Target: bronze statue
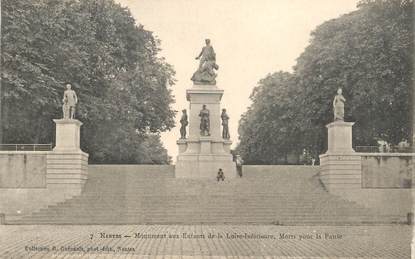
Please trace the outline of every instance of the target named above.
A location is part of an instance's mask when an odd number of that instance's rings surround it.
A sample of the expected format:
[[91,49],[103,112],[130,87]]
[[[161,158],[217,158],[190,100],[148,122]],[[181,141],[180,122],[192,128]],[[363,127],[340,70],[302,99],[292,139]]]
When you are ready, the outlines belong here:
[[200,60],[199,66],[197,71],[193,75],[191,79],[195,84],[211,84],[213,85],[217,83],[215,79],[217,75],[214,70],[218,70],[219,67],[216,63],[216,56],[215,52],[213,48],[210,44],[210,39],[205,40],[206,45],[202,49],[201,53],[195,58]]
[[200,129],[201,131],[201,136],[210,136],[210,126],[209,111],[206,107],[206,105],[203,105],[203,107],[199,114],[199,117],[201,117]]
[[221,116],[223,129],[222,134],[223,139],[230,139],[229,129],[228,125],[229,121],[229,117],[226,112],[226,109],[222,109],[222,113]]
[[182,110],[182,116],[180,120],[181,126],[180,130],[181,138],[181,139],[185,139],[186,137],[186,128],[188,124],[188,118],[186,109]]
[[342,94],[342,90],[340,87],[337,91],[337,95],[335,96],[333,101],[334,115],[334,121],[341,120],[339,121],[344,121],[344,104],[346,100],[343,96]]
[[76,94],[74,90],[71,89],[71,84],[68,83],[66,86],[66,89],[64,93],[63,100],[63,108],[62,106],[63,112],[63,119],[74,119],[75,111],[76,104],[78,103],[78,99]]

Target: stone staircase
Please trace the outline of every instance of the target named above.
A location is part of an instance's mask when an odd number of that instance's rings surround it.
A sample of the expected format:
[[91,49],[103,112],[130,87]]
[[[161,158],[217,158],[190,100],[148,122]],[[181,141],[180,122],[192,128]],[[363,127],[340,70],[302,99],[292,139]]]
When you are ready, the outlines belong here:
[[14,220],[6,220],[6,224],[266,224],[299,225],[369,224],[402,223],[407,219],[397,215],[377,215],[372,211],[354,203],[343,200],[326,192],[319,181],[318,175],[318,167],[296,166],[252,166],[244,167],[244,177],[220,182],[214,180],[175,179],[173,166],[129,166],[89,165],[89,178],[81,195],[66,201]]

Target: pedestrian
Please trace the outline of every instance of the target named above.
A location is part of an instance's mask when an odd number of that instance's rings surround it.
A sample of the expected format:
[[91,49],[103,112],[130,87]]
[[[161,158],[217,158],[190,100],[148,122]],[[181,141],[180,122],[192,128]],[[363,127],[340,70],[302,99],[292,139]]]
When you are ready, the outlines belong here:
[[236,155],[236,159],[235,160],[236,164],[237,172],[240,177],[242,177],[242,167],[243,161],[240,155]]
[[223,182],[225,178],[224,173],[221,168],[220,168],[217,175],[217,179],[218,183],[221,179]]

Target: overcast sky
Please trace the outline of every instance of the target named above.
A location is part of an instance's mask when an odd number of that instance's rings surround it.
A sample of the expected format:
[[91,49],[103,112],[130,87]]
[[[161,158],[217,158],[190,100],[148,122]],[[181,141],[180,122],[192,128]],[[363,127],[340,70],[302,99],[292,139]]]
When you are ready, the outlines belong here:
[[[176,103],[172,106],[175,110],[180,111],[188,106],[185,95],[185,90],[193,85],[190,79],[199,64],[195,59],[203,46],[205,38],[210,38],[216,53],[219,67],[217,82],[217,86],[225,90],[222,102],[222,107],[227,109],[230,118],[230,134],[235,146],[238,140],[237,131],[238,122],[241,115],[250,104],[249,95],[259,80],[268,74],[280,70],[291,71],[297,57],[302,53],[309,42],[311,32],[318,25],[326,21],[355,10],[358,0],[204,0],[116,0],[124,6],[128,6],[137,22],[143,25],[145,29],[152,31],[161,41],[161,54],[175,69],[177,82],[173,87]],[[179,126],[170,131],[162,134],[162,141],[175,162],[177,151],[176,141],[179,137]],[[178,112],[175,125],[179,125],[180,113]]]

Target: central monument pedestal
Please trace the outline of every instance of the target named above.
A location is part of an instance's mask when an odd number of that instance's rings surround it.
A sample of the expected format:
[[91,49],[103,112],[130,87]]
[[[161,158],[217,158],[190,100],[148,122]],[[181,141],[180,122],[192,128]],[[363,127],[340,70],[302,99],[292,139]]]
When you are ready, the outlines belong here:
[[[222,169],[226,178],[232,178],[236,177],[236,166],[233,160],[230,152],[230,148],[232,141],[222,138],[221,131],[221,115],[220,102],[224,91],[220,89],[215,85],[195,85],[186,91],[187,100],[190,102],[189,125],[189,137],[185,139],[181,139],[177,141],[179,152],[177,159],[175,171],[175,176],[179,178],[209,178],[214,179],[217,175],[218,170]],[[210,127],[210,136],[202,136],[200,128],[200,119],[199,114],[204,104],[209,111]]]

